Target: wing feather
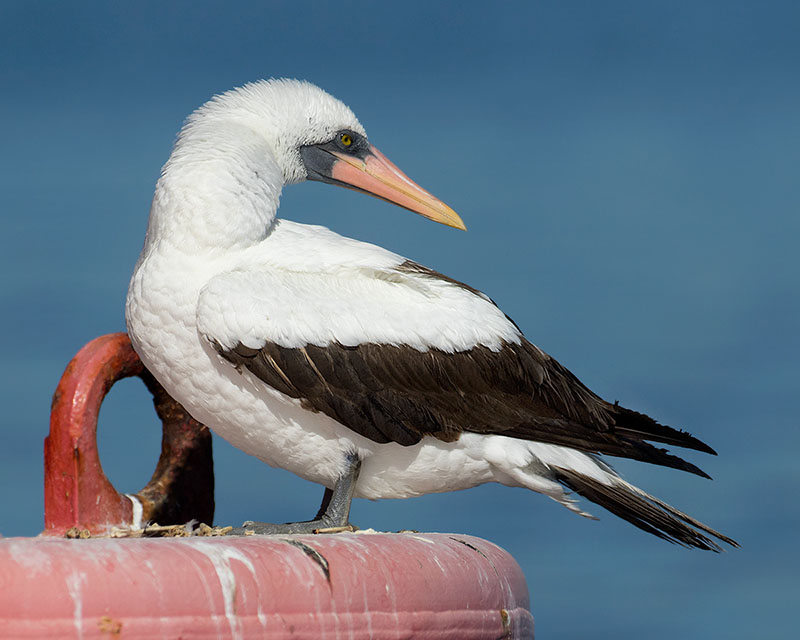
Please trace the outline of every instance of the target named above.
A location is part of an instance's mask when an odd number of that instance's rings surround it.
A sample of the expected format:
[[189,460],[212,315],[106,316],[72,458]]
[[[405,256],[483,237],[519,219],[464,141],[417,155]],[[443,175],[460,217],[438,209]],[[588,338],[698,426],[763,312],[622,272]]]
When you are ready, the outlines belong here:
[[[463,432],[496,434],[566,446],[586,451],[636,459],[705,475],[699,468],[649,443],[663,443],[714,453],[709,447],[691,435],[658,423],[647,416],[601,400],[557,361],[523,338],[488,298],[476,290],[414,263],[401,263],[392,278],[366,279],[336,316],[316,312],[320,294],[329,306],[324,287],[336,284],[332,279],[321,284],[302,275],[293,292],[292,306],[282,322],[273,318],[287,302],[285,283],[274,280],[260,283],[274,287],[283,286],[273,298],[265,299],[269,288],[260,288],[261,306],[235,293],[242,274],[235,274],[204,291],[198,313],[210,308],[223,316],[247,307],[250,315],[239,315],[217,335],[206,316],[197,322],[220,355],[240,370],[245,369],[279,392],[301,400],[306,409],[323,413],[374,442],[413,445],[428,435],[446,442],[457,440]],[[474,333],[472,343],[448,349],[442,335],[465,317],[487,319],[488,329],[469,327]],[[364,331],[374,339],[358,344],[343,344],[335,338],[339,326],[350,336],[354,325],[379,321],[381,317],[395,318],[388,328],[370,326]],[[399,340],[406,313],[416,331],[409,345]],[[290,323],[304,303],[307,307],[300,333]],[[270,315],[270,322],[259,324],[257,314]],[[411,286],[403,287],[403,278],[412,278]],[[364,300],[364,291],[379,301]],[[312,291],[303,297],[301,284]],[[389,296],[385,287],[392,287],[396,297]],[[449,312],[445,303],[455,301]],[[392,339],[375,338],[385,334]]]

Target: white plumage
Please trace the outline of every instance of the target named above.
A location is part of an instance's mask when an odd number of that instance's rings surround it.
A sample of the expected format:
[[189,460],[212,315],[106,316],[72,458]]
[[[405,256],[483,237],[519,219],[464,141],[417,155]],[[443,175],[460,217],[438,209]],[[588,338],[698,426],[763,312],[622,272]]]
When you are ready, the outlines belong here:
[[520,333],[500,310],[489,301],[444,281],[427,279],[396,271],[404,258],[375,246],[346,239],[324,228],[277,220],[270,236],[259,244],[260,252],[249,255],[246,264],[211,278],[203,288],[198,303],[197,320],[199,331],[230,349],[238,342],[258,349],[268,340],[285,347],[324,346],[334,342],[349,346],[370,342],[381,344],[405,344],[422,351],[432,347],[447,351],[463,351],[480,344],[498,350],[503,342],[519,342]]
[[132,343],[148,369],[194,417],[249,454],[331,488],[343,473],[345,453],[355,451],[363,462],[354,495],[367,498],[398,498],[466,488],[491,481],[534,489],[577,511],[553,469],[566,469],[608,486],[624,486],[615,473],[591,453],[553,444],[488,433],[465,432],[451,442],[429,435],[409,446],[367,438],[319,410],[310,410],[302,399],[279,392],[247,369],[233,364],[220,353],[240,345],[257,351],[267,344],[289,349],[335,345],[354,347],[364,344],[406,346],[416,351],[465,352],[481,345],[494,353],[523,339],[517,328],[489,299],[461,284],[402,267],[406,259],[379,247],[345,238],[321,227],[299,224],[275,218],[283,186],[312,177],[300,149],[328,144],[344,131],[357,138],[366,134],[347,106],[308,83],[285,80],[254,83],[214,98],[188,118],[157,184],[145,244],[129,287],[126,316]]

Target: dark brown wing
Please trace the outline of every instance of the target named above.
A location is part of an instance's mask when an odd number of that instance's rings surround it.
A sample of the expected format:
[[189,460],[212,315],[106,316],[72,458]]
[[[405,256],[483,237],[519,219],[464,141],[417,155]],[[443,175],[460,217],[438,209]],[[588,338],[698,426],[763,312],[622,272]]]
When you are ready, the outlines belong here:
[[348,348],[339,344],[286,348],[270,342],[259,350],[240,345],[229,351],[218,346],[219,353],[239,368],[245,368],[267,384],[290,397],[301,399],[305,408],[325,414],[363,436],[380,443],[416,444],[424,436],[431,436],[447,442],[457,440],[462,432],[498,434],[576,448],[585,451],[635,459],[706,475],[695,466],[644,441],[648,440],[714,453],[709,447],[690,435],[658,423],[646,416],[601,400],[555,360],[524,339],[518,344],[506,344],[497,352],[481,345],[467,351],[448,353],[434,349],[423,352],[408,346],[368,344]]

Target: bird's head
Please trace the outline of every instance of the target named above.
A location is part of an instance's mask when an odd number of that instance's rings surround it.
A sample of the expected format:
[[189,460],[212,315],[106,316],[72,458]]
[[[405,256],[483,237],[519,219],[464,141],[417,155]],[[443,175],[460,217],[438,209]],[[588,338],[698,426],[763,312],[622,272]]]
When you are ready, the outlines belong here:
[[191,129],[193,122],[213,120],[217,114],[228,119],[236,113],[236,120],[247,125],[266,139],[273,151],[286,185],[308,179],[345,187],[384,199],[442,224],[461,229],[466,229],[460,217],[448,206],[412,181],[368,141],[365,130],[351,110],[346,105],[313,84],[290,79],[274,79],[249,84],[216,97],[195,112],[186,125]]

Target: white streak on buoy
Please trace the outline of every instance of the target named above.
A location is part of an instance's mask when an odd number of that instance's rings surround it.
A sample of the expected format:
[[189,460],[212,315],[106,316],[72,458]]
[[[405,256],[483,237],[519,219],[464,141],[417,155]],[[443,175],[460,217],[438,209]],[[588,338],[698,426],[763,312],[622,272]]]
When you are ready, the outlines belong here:
[[82,588],[87,579],[86,573],[80,572],[72,572],[66,579],[66,586],[74,607],[73,612],[73,619],[78,638],[82,640],[83,636],[82,601]]

